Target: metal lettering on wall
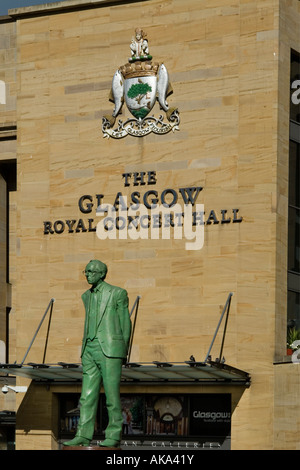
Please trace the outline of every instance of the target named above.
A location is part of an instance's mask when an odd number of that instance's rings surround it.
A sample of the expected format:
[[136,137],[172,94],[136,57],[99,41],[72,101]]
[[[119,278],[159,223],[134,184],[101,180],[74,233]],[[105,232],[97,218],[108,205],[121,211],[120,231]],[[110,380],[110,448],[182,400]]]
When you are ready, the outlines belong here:
[[[130,47],[131,51],[131,56],[126,64],[121,66],[115,73],[112,80],[112,85],[110,99],[115,105],[113,112],[111,116],[104,116],[102,120],[102,127],[103,137],[119,139],[129,135],[136,137],[142,137],[152,132],[156,134],[165,134],[171,131],[179,130],[179,113],[177,108],[170,108],[166,100],[168,95],[172,93],[172,89],[169,79],[169,75],[166,66],[152,61],[152,57],[149,52],[148,40],[146,38],[146,33],[138,27],[135,31],[135,36],[132,40]],[[125,121],[119,120],[117,128],[113,129],[117,117],[121,111],[125,100],[128,109],[135,118],[130,118]],[[157,118],[148,115],[158,100],[160,107],[166,114],[167,122],[164,122],[164,118],[162,114]]]
[[171,230],[175,239],[185,238],[191,242],[185,244],[187,250],[198,250],[203,247],[204,239],[204,226],[217,225],[224,225],[242,222],[243,218],[239,215],[239,208],[213,210],[215,209],[204,210],[204,205],[198,203],[198,198],[203,190],[203,186],[195,186],[181,187],[177,189],[167,187],[160,192],[153,187],[157,182],[157,175],[155,171],[122,173],[124,188],[130,188],[135,189],[128,196],[119,191],[116,195],[112,203],[106,203],[104,194],[99,193],[94,195],[84,194],[78,200],[78,208],[82,214],[90,214],[96,210],[96,217],[101,217],[97,221],[93,218],[80,218],[60,219],[53,221],[44,221],[44,235],[68,233],[96,232],[99,239],[125,239],[130,238],[135,240],[139,238],[146,239],[171,238]]

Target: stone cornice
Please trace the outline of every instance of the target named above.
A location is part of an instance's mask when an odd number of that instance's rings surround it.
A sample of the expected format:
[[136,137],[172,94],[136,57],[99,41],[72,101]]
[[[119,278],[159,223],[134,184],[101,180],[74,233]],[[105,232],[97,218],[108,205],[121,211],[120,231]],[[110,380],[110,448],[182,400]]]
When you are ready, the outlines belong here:
[[43,16],[51,14],[56,14],[70,11],[74,11],[84,9],[89,9],[102,7],[107,6],[112,6],[120,4],[132,3],[148,1],[149,0],[67,0],[63,1],[59,1],[54,3],[46,3],[41,5],[37,5],[17,8],[8,10],[8,16],[0,17],[0,22],[6,22],[29,17],[39,16]]

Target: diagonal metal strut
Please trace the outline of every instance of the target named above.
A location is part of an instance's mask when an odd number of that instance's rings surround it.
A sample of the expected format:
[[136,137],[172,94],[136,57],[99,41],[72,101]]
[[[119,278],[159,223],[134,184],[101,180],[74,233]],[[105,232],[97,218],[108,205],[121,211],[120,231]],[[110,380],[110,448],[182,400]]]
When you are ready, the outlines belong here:
[[219,321],[213,338],[206,356],[204,361],[205,363],[207,362],[216,337],[221,324],[224,316],[226,312],[226,316],[224,328],[222,340],[219,356],[219,361],[221,361],[223,350],[224,345],[227,326],[229,313],[230,308],[231,300],[233,293],[229,293],[228,297],[225,304]]
[[44,354],[43,359],[43,364],[45,360],[45,358],[47,345],[51,319],[53,307],[53,304],[55,300],[56,299],[52,298],[49,303],[45,312],[39,324],[35,333],[27,350],[21,363],[21,367],[22,366],[28,354],[37,335],[48,312],[51,308],[50,313],[48,326],[47,335],[45,346]]

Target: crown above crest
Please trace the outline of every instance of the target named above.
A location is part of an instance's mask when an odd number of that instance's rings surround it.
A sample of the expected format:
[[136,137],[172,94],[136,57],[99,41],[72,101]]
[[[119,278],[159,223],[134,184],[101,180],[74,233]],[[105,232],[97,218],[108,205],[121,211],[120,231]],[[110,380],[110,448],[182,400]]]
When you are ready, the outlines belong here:
[[141,61],[140,60],[130,63],[128,61],[128,63],[120,67],[119,69],[125,79],[130,78],[139,77],[142,72],[143,76],[153,76],[157,75],[159,67],[159,63],[153,63],[150,61]]

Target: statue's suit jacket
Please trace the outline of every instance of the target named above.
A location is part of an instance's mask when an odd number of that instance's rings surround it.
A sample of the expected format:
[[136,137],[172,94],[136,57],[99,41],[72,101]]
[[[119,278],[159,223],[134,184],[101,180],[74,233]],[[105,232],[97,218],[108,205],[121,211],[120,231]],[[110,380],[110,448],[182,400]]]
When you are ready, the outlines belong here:
[[[128,309],[128,296],[126,290],[119,287],[113,286],[103,281],[100,306],[98,307],[97,318],[97,331],[96,336],[105,355],[109,357],[113,357],[126,358],[131,331],[131,322]],[[92,294],[91,288],[82,294],[82,298],[86,312],[84,332],[81,355],[83,355],[87,339],[89,306]]]

